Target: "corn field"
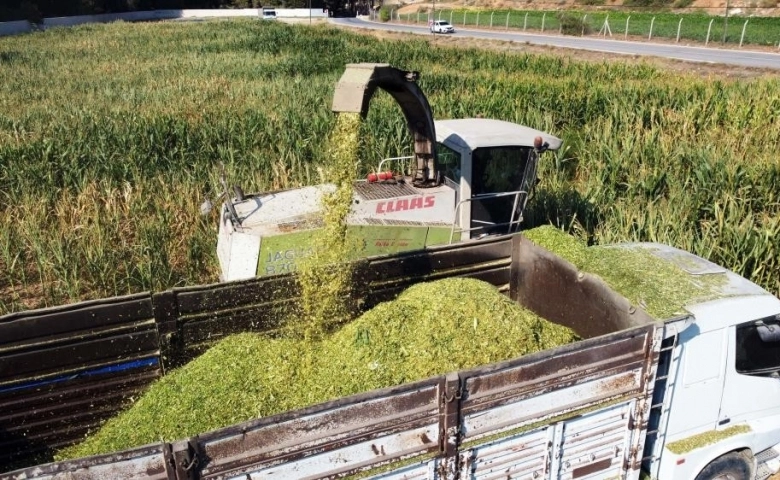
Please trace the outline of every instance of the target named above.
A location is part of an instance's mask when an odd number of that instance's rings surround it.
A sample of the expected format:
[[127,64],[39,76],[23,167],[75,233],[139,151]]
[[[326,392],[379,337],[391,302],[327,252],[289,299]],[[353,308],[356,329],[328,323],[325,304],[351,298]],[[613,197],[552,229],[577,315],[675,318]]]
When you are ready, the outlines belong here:
[[[780,80],[768,77],[749,81],[701,78],[663,71],[645,64],[577,62],[560,57],[431,46],[426,40],[384,41],[323,26],[290,26],[278,22],[230,21],[183,23],[89,25],[0,39],[0,185],[0,314],[82,300],[217,281],[216,212],[202,218],[198,208],[205,196],[218,196],[220,163],[224,162],[229,180],[249,192],[319,183],[326,143],[336,117],[330,110],[333,89],[347,62],[381,62],[423,73],[420,82],[438,118],[485,116],[530,125],[564,138],[565,147],[543,165],[539,187],[530,202],[529,226],[553,223],[595,243],[654,240],[690,250],[747,276],[774,293],[780,292]],[[411,153],[411,142],[399,110],[387,95],[378,94],[363,128],[365,137],[360,155],[366,172],[383,157]]]

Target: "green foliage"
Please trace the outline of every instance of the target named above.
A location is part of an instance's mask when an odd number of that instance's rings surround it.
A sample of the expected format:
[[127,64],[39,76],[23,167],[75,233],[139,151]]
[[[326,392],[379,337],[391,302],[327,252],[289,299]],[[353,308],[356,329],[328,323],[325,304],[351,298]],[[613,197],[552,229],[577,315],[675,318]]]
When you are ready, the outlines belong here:
[[[669,7],[682,8],[688,0],[664,0],[660,3],[647,2],[649,6],[628,7],[621,10],[593,10],[581,11],[569,10],[564,13],[569,16],[584,18],[590,31],[599,31],[607,19],[615,35],[628,27],[628,35],[648,37],[652,26],[652,38],[665,38],[676,39],[679,24],[682,19],[681,38],[702,42],[707,41],[708,31],[712,42],[714,33],[719,31],[718,39],[725,28],[728,33],[728,40],[740,39],[743,22],[726,22],[722,16],[712,16],[700,13],[682,14],[665,12]],[[471,10],[436,10],[437,18],[452,19],[456,24],[501,27],[507,26],[511,29],[555,31],[564,29],[558,17],[560,11],[526,10],[491,10],[487,11]],[[745,33],[744,43],[777,47],[777,32],[780,27],[780,17],[751,17]],[[409,14],[405,18],[410,21],[428,22],[428,15]]]
[[51,17],[123,12],[168,9],[228,8],[259,8],[265,6],[279,5],[288,8],[306,8],[309,4],[318,9],[325,4],[322,0],[288,0],[56,0],[5,0],[4,5],[0,6],[0,22],[16,20],[28,20],[38,23],[43,17]]
[[690,7],[694,2],[694,0],[675,0],[673,4],[672,3],[672,8],[678,9]]
[[578,0],[577,3],[584,6],[602,6],[605,4],[605,0]]
[[520,307],[489,284],[475,279],[453,278],[411,286],[395,300],[381,304],[325,339],[313,344],[291,339],[271,339],[255,334],[243,334],[225,338],[200,357],[159,380],[129,409],[113,419],[83,443],[60,452],[58,458],[71,458],[118,450],[165,439],[171,441],[255,418],[263,417],[349,395],[423,379],[449,372],[495,362],[569,343],[578,338],[571,330],[546,321]]
[[561,33],[565,35],[586,35],[591,33],[591,27],[585,22],[584,22],[582,17],[572,14],[564,12],[560,12],[557,16],[560,26]]
[[638,8],[645,9],[649,8],[658,9],[668,8],[673,4],[673,0],[624,0],[623,5],[626,7]]
[[379,13],[379,17],[380,21],[385,22],[391,20],[392,11],[390,7],[385,5],[384,5],[380,8]]

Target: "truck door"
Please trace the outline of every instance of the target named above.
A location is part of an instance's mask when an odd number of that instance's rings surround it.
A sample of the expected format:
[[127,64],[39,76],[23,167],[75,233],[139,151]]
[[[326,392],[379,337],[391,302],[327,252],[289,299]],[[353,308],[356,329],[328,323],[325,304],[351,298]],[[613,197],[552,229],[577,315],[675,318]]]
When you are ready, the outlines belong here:
[[[729,344],[724,390],[720,415],[720,421],[722,425],[734,424],[759,419],[768,431],[774,430],[774,437],[780,437],[780,319],[774,316],[729,327]],[[779,442],[780,438],[775,438],[772,442]]]
[[[485,234],[507,233],[516,230],[515,226],[510,227],[510,223],[518,221],[530,190],[536,182],[536,170],[537,160],[531,147],[488,147],[475,149],[472,155],[471,190],[472,197],[471,216],[472,238]],[[495,194],[524,190],[526,194],[498,196]]]
[[671,411],[667,430],[667,440],[673,440],[676,435],[683,437],[690,433],[697,433],[705,429],[714,429],[717,424],[725,375],[726,337],[726,329],[719,329],[701,332],[698,325],[694,324],[681,333],[679,339],[681,351],[681,375],[678,375],[678,387],[674,390],[673,401],[674,406]]

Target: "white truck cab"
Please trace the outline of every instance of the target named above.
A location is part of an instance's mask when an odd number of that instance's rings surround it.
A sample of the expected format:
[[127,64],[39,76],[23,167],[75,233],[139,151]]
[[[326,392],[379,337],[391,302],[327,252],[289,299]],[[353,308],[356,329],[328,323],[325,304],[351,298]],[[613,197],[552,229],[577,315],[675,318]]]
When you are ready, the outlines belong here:
[[730,480],[766,478],[780,467],[780,300],[751,282],[699,257],[665,246],[648,243],[695,278],[720,277],[718,298],[684,307],[687,313],[669,325],[672,334],[667,336],[665,358],[661,359],[653,400],[656,410],[651,416],[645,451],[644,469],[655,479]]

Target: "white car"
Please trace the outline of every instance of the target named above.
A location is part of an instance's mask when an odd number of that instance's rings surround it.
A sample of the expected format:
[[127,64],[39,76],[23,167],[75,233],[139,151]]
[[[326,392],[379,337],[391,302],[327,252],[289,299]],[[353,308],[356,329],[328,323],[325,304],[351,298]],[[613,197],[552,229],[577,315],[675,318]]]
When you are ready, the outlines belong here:
[[432,22],[430,26],[430,31],[433,33],[456,33],[454,28],[448,21],[438,20]]
[[263,10],[262,13],[262,18],[265,20],[274,20],[277,18],[275,10]]

